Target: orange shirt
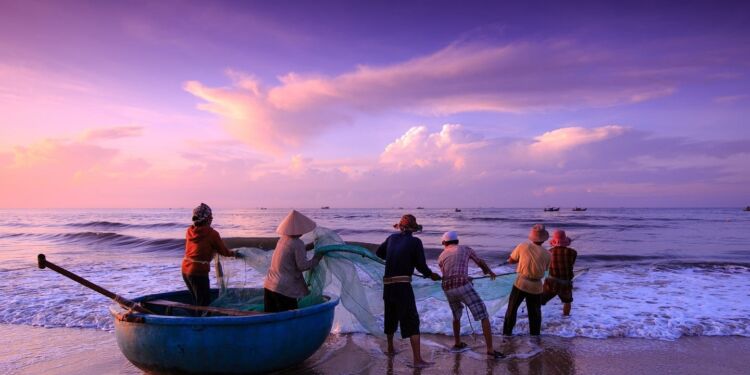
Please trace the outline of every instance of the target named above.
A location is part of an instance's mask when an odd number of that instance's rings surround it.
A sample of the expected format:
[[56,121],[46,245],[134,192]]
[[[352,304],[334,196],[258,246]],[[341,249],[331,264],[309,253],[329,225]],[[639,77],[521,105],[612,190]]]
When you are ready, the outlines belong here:
[[183,260],[181,269],[183,274],[194,276],[207,276],[210,270],[210,262],[216,253],[226,256],[232,256],[233,254],[224,244],[218,232],[209,226],[190,226],[187,230],[186,234],[185,255]]

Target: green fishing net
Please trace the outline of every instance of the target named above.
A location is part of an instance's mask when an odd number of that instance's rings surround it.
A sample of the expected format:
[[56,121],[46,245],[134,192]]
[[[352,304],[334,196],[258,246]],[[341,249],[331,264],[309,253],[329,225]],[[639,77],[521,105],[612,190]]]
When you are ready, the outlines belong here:
[[[368,250],[358,246],[346,244],[340,236],[333,231],[319,227],[313,232],[302,238],[307,243],[314,240],[315,252],[324,255],[318,266],[304,275],[311,293],[299,301],[300,308],[321,303],[324,295],[341,297],[335,312],[334,331],[345,332],[365,331],[375,335],[383,335],[383,304],[382,295],[383,287],[384,261]],[[268,269],[273,251],[255,248],[240,248],[243,259],[222,258],[222,275],[216,278],[220,285],[220,293],[213,306],[259,311],[263,311],[263,294],[262,283]],[[423,332],[449,332],[451,325],[451,313],[440,282],[414,277],[412,283],[417,305],[422,321]],[[485,302],[491,318],[505,306],[516,274],[500,275],[493,281],[487,278],[473,280],[474,287]],[[468,319],[462,319],[464,329],[468,329]]]

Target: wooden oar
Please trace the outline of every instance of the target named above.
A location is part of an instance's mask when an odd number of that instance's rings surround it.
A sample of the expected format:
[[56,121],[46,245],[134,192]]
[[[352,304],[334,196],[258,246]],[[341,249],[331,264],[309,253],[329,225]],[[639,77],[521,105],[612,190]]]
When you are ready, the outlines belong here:
[[[111,299],[120,305],[127,309],[131,309],[135,311],[150,314],[156,314],[145,307],[140,303],[129,300],[65,269],[46,260],[45,254],[38,254],[38,265],[40,269],[48,268],[81,284]],[[245,316],[262,314],[261,312],[237,310],[232,309],[203,306],[199,306],[164,300],[155,300],[151,301],[144,301],[144,303],[154,305],[169,307],[173,307],[202,312],[211,312],[225,315],[236,316]]]
[[135,302],[120,296],[92,282],[46,260],[45,254],[38,254],[38,267],[41,269],[48,268],[56,272],[109,298],[125,308],[140,312],[152,314],[154,313],[145,308],[138,303]]

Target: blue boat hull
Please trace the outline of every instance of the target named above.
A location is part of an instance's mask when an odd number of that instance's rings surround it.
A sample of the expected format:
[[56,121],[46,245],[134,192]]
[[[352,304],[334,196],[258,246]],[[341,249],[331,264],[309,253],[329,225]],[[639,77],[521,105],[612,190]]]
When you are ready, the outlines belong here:
[[[110,311],[115,318],[115,331],[118,344],[125,357],[138,368],[146,371],[164,373],[223,374],[249,374],[262,373],[290,367],[307,359],[323,344],[330,333],[338,298],[327,298],[323,303],[295,310],[279,313],[237,317],[232,316],[208,317],[169,316],[145,314],[131,314],[127,321],[116,318],[124,310],[118,305],[111,306]],[[188,292],[171,292],[138,298],[134,301],[161,299],[176,301],[188,301]]]

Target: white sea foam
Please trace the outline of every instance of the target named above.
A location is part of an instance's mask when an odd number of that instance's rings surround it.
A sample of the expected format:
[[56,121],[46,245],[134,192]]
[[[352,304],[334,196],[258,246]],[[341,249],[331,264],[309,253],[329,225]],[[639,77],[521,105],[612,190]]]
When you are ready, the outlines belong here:
[[[684,336],[725,336],[734,335],[750,337],[750,269],[741,266],[701,267],[628,266],[592,269],[575,282],[572,316],[563,318],[560,300],[554,299],[543,308],[542,334],[570,337],[629,337],[663,339],[674,339]],[[4,302],[0,307],[0,323],[32,325],[50,327],[77,327],[110,330],[114,326],[107,309],[111,301],[48,270],[39,270],[30,266],[19,270],[0,271],[5,276],[0,291]],[[72,270],[126,297],[184,289],[176,259],[144,258],[131,257],[127,261],[110,259],[76,264]],[[451,334],[451,313],[446,301],[431,298],[418,305],[421,321],[421,330],[426,333]],[[340,333],[363,332],[362,326],[339,306],[333,330]],[[502,330],[504,306],[487,306],[494,312],[491,319],[494,333]],[[527,314],[522,306],[514,333],[528,333]],[[465,315],[462,320],[462,334],[470,334],[472,330]],[[263,278],[253,273],[248,281],[260,285]],[[481,335],[481,326],[473,321],[473,331]]]

